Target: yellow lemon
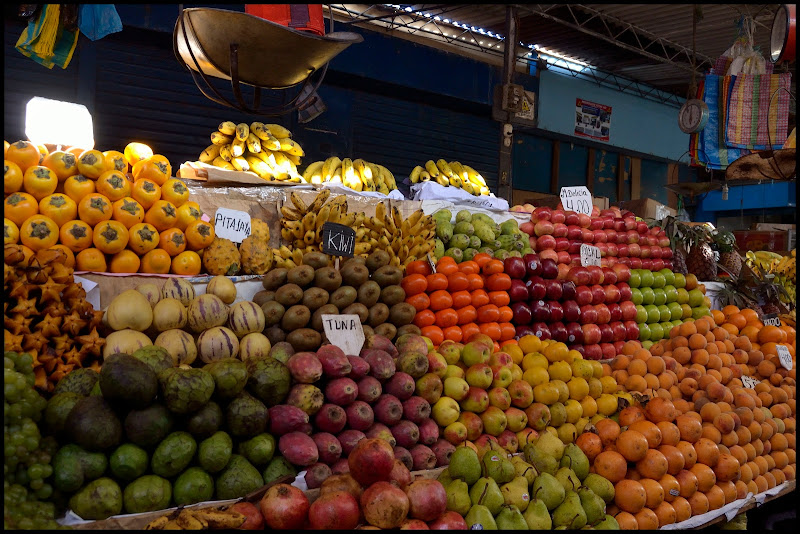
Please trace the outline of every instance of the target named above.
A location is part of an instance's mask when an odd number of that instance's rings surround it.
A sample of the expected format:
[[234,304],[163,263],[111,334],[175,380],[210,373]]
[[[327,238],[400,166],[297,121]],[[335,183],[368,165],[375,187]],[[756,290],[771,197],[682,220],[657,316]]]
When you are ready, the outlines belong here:
[[548,366],[548,372],[551,378],[555,380],[561,380],[565,382],[569,381],[572,377],[572,369],[570,365],[564,361],[555,361]]
[[569,389],[565,381],[558,379],[551,379],[551,383],[557,388],[558,394],[558,401],[564,403],[569,397]]
[[558,342],[553,342],[543,349],[542,352],[547,358],[550,363],[565,360],[569,351],[568,347],[564,343]]
[[590,360],[590,364],[592,365],[593,372],[593,376],[596,378],[600,378],[604,375],[604,371],[601,363],[597,360]]
[[558,401],[559,397],[559,392],[557,388],[554,384],[548,382],[539,384],[533,387],[535,401],[543,404],[550,405]]
[[571,364],[572,370],[572,374],[574,377],[578,377],[589,380],[594,374],[594,370],[590,360],[586,360],[580,359],[576,359]]
[[518,342],[518,345],[525,355],[540,351],[542,343],[539,337],[532,335],[527,335],[520,338]]
[[604,376],[598,379],[602,382],[603,390],[603,394],[610,394],[616,392],[618,388],[618,385],[615,378],[611,376]]
[[523,379],[533,387],[536,387],[537,385],[549,383],[550,379],[547,369],[540,367],[533,367],[523,372]]
[[614,395],[606,393],[603,393],[596,401],[598,412],[604,415],[609,416],[613,414],[617,411],[618,403],[618,398]]
[[584,431],[586,427],[590,422],[590,419],[586,416],[585,415],[579,419],[575,424],[578,435],[582,434]]
[[568,399],[564,404],[566,412],[566,419],[567,423],[576,423],[580,418],[583,414],[583,410],[582,406],[580,402],[574,399]]
[[570,398],[579,401],[589,395],[589,386],[587,381],[583,378],[573,377],[567,383]]
[[523,370],[527,370],[531,367],[541,367],[547,369],[550,363],[544,355],[539,352],[535,352],[527,355],[523,358],[522,366]]
[[603,385],[600,379],[596,378],[592,376],[587,381],[589,388],[589,396],[590,396],[596,399],[603,393]]
[[523,371],[521,367],[515,363],[512,367],[511,372],[512,370],[512,381],[517,380],[521,380],[523,376]]

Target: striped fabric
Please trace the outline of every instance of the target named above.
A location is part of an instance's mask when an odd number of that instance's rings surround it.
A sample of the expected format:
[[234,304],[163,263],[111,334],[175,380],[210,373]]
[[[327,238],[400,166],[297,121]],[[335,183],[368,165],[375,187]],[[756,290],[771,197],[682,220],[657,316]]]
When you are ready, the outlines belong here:
[[44,4],[37,19],[30,21],[18,40],[15,47],[19,52],[40,64],[51,69],[55,64],[64,69],[70,63],[78,40],[78,31],[66,31],[60,23],[60,4]]
[[732,86],[727,105],[727,124],[725,124],[725,144],[731,148],[744,148],[754,150],[780,149],[787,138],[791,72],[770,75],[743,75],[732,77]]
[[728,165],[743,155],[750,154],[749,150],[727,147],[725,143],[725,129],[728,109],[727,104],[728,100],[727,96],[730,89],[729,77],[706,74],[704,82],[703,100],[709,108],[709,119],[707,125],[699,134],[697,153],[699,163],[708,168],[722,170],[726,169]]

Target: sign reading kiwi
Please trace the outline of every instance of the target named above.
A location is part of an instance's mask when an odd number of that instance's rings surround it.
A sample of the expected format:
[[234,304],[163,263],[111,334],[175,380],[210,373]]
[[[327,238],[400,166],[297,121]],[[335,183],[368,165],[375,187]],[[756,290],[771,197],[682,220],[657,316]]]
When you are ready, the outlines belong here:
[[321,318],[325,335],[331,343],[339,348],[347,355],[359,355],[365,339],[362,323],[359,315],[353,314],[323,314]]
[[337,223],[325,222],[322,227],[322,252],[334,256],[354,257],[356,231],[350,227]]

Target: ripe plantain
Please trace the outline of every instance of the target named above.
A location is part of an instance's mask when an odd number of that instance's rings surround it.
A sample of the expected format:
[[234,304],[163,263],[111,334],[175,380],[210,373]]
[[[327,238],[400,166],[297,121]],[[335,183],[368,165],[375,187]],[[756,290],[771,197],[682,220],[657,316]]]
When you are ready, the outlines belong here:
[[225,135],[230,136],[234,136],[236,129],[236,123],[229,121],[223,121],[218,127],[218,131]]

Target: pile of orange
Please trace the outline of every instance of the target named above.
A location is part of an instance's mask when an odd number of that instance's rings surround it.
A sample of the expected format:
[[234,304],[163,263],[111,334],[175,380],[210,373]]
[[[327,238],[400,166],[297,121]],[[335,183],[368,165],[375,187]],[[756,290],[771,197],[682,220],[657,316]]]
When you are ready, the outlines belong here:
[[[645,407],[635,406],[621,410],[618,424],[609,419],[597,422],[596,427],[605,449],[596,456],[593,469],[618,485],[615,515],[622,528],[655,528],[715,509],[750,492],[758,494],[796,477],[796,392],[795,329],[788,326],[764,326],[754,311],[727,307],[699,319],[683,323],[670,331],[670,338],[653,345],[648,352],[633,342],[626,343],[621,353],[610,362],[603,365],[605,374],[612,376],[628,390],[641,392],[651,399]],[[658,435],[652,425],[638,421],[642,416],[660,429],[661,441],[657,448],[669,466],[662,478],[644,475],[656,475],[631,462],[642,453],[642,439],[629,431],[640,431],[652,449]],[[793,360],[791,371],[782,366],[777,354],[777,345],[785,345]],[[664,466],[661,456],[649,451],[653,465]],[[751,377],[757,381],[754,387],[746,387],[741,377]],[[666,497],[673,486],[680,495],[671,500]],[[660,490],[649,478],[656,480],[664,493],[664,499],[659,503]]]
[[181,180],[171,177],[172,171],[169,161],[142,143],[129,143],[123,152],[79,149],[53,150],[22,140],[11,144],[6,143],[4,179],[4,244],[21,244],[27,253],[49,248],[59,248],[67,254],[69,266],[81,271],[125,273],[196,274],[200,272],[202,251],[214,238],[213,226],[201,220],[202,211],[196,202],[189,201],[189,190]]

